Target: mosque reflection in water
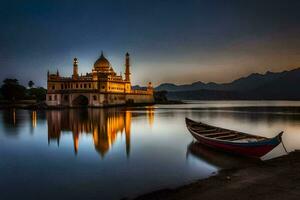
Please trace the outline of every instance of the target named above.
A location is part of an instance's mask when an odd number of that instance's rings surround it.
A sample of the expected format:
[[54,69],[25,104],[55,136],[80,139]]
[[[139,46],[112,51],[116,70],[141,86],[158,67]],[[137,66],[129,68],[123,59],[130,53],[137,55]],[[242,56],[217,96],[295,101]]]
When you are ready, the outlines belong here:
[[[46,113],[48,128],[48,142],[49,144],[55,141],[59,146],[61,135],[63,134],[67,134],[71,131],[73,136],[74,150],[75,154],[77,154],[79,150],[80,142],[80,136],[83,134],[92,135],[94,146],[97,152],[103,157],[104,157],[111,147],[116,141],[118,135],[121,134],[121,135],[125,134],[126,150],[127,157],[130,153],[130,145],[131,123],[132,118],[139,113],[133,113],[129,110],[123,110],[112,108],[109,109],[76,109],[55,111],[51,111]],[[149,124],[153,125],[154,115],[153,107],[147,107],[147,116]]]

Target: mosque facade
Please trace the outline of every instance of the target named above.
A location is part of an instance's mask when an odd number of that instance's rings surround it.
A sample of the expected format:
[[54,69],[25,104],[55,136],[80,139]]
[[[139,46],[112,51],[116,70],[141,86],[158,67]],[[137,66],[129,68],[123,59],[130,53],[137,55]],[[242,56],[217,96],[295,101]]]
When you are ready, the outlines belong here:
[[53,74],[47,73],[47,93],[46,102],[48,106],[59,106],[76,107],[80,106],[99,107],[122,105],[129,104],[150,103],[154,102],[152,82],[149,82],[147,88],[143,89],[133,89],[131,83],[130,61],[130,57],[128,53],[126,53],[125,60],[125,69],[124,78],[121,74],[117,75],[110,63],[101,52],[101,56],[96,61],[91,72],[84,75],[79,75],[78,70],[78,59],[74,57],[73,64],[73,73],[71,77],[64,77],[60,76],[59,71]]

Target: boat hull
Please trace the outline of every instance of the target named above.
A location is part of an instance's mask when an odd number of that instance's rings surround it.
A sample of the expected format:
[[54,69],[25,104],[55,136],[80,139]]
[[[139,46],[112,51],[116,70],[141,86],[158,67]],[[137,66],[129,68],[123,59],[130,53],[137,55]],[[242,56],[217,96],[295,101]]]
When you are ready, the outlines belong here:
[[227,144],[222,142],[218,142],[204,139],[196,135],[193,135],[197,140],[200,143],[209,147],[225,151],[231,153],[238,154],[251,157],[261,157],[269,152],[278,145],[249,145],[231,144]]
[[237,154],[249,157],[254,157],[258,158],[263,156],[269,152],[281,143],[282,139],[281,140],[282,133],[280,133],[276,136],[273,138],[267,139],[262,141],[254,142],[235,142],[216,140],[207,138],[199,134],[192,130],[188,128],[189,130],[195,139],[200,143],[209,147],[213,148],[217,150],[225,151],[225,152]]

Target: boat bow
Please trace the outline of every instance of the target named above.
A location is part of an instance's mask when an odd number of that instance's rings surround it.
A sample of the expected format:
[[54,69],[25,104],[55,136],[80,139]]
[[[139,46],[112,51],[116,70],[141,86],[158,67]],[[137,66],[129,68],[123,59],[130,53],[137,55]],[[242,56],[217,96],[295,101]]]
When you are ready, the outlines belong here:
[[254,135],[232,130],[214,126],[199,122],[196,122],[190,119],[186,118],[186,124],[188,129],[191,133],[200,143],[213,148],[236,154],[239,154],[251,157],[261,157],[269,152],[282,142],[283,131],[279,133],[279,134],[272,138],[268,138],[260,136]]

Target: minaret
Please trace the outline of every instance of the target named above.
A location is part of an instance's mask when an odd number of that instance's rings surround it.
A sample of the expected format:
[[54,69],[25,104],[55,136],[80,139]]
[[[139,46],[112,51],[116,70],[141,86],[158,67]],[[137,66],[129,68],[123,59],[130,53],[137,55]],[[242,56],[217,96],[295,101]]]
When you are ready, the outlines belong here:
[[78,78],[78,59],[76,58],[74,58],[73,63],[73,78],[76,79]]
[[127,51],[126,55],[125,64],[125,81],[129,81],[130,83],[130,73],[131,75],[130,70],[130,61],[129,54]]
[[151,94],[153,94],[153,87],[151,82],[149,82],[147,88],[147,92]]

